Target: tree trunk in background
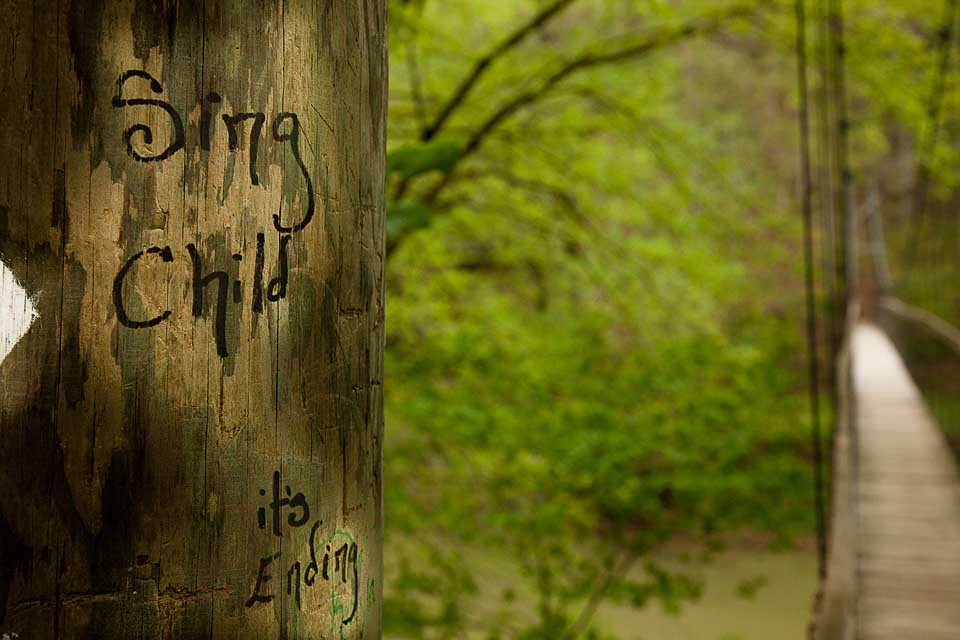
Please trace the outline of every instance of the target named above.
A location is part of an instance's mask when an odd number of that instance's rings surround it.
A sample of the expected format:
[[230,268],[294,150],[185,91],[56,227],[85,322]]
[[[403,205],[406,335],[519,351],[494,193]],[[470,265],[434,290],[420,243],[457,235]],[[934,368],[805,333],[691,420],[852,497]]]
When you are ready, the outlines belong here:
[[[166,0],[0,0],[0,298],[0,359],[0,636],[14,638],[376,638],[380,637],[382,384],[386,43],[386,0],[207,0],[203,3]],[[15,296],[12,282],[26,290],[29,302]]]

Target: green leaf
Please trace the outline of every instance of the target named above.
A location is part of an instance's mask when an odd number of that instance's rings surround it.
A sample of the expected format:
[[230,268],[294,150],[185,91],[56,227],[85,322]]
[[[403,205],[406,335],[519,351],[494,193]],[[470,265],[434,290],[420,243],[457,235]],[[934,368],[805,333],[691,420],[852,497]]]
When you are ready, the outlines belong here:
[[757,576],[752,578],[740,581],[737,585],[736,589],[739,596],[744,599],[754,599],[758,592],[763,588],[769,584],[769,580],[764,576]]
[[432,171],[439,171],[443,173],[450,173],[460,156],[461,150],[457,144],[442,140],[436,140],[426,143],[418,143],[405,145],[387,153],[387,173],[398,173],[402,179],[408,179],[418,175]]
[[388,237],[394,237],[399,234],[408,232],[428,226],[434,212],[428,207],[416,201],[402,201],[388,206],[387,213],[387,231]]

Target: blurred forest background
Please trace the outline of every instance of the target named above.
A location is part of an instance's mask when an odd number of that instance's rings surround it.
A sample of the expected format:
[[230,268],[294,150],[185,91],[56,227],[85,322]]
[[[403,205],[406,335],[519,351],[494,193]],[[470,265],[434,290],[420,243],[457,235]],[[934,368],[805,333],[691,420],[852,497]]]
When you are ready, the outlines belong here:
[[[391,64],[388,166],[388,321],[386,412],[386,636],[398,638],[706,638],[802,638],[816,584],[812,454],[805,365],[794,4],[780,1],[657,0],[391,0]],[[950,33],[956,2],[923,0],[844,1],[850,150],[855,208],[881,208],[892,276],[902,296],[958,323],[960,307],[955,291],[958,237],[956,218],[960,119],[953,117],[960,97]],[[745,603],[743,611],[721,606],[698,627],[681,621],[719,591]],[[823,54],[822,14],[836,2],[808,2],[811,64]],[[767,620],[758,632],[742,631],[745,619]],[[812,101],[822,94],[822,79],[812,72]],[[821,306],[829,303],[826,283],[818,283]],[[829,199],[831,185],[823,184],[815,197]]]

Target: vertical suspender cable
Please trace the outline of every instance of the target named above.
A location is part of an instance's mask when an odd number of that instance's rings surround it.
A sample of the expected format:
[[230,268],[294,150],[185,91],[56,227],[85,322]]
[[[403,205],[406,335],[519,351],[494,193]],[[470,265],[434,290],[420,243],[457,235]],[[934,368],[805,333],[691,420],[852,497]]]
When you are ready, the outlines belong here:
[[852,211],[852,176],[848,163],[848,139],[849,125],[846,101],[846,81],[845,77],[846,47],[844,40],[844,20],[841,0],[830,0],[829,19],[834,53],[832,69],[831,68],[836,126],[834,144],[836,168],[839,178],[839,184],[835,194],[835,209],[838,213],[839,220],[838,229],[840,236],[836,244],[837,253],[836,260],[838,287],[842,300],[841,308],[837,310],[841,317],[845,322],[846,311],[854,299],[856,286],[855,223]]
[[796,35],[797,79],[799,96],[800,162],[801,204],[803,223],[803,240],[806,304],[806,322],[812,446],[814,459],[814,498],[816,515],[819,571],[822,578],[826,574],[826,532],[822,440],[820,413],[820,378],[818,348],[818,331],[815,284],[810,145],[805,0],[795,0],[796,16]]
[[[844,303],[840,309],[844,340],[850,350],[851,315],[857,295],[856,266],[856,226],[852,208],[852,174],[848,162],[848,144],[849,124],[846,97],[846,62],[847,50],[845,42],[843,5],[841,0],[829,0],[829,29],[834,50],[832,73],[836,134],[835,139],[836,169],[840,181],[836,196],[840,235],[836,241],[838,252],[837,274]],[[859,448],[859,432],[857,426],[857,408],[853,391],[854,387],[852,352],[848,352],[849,356],[843,380],[836,380],[849,391],[845,405],[838,406],[836,410],[845,410],[845,415],[840,417],[849,434],[851,476],[850,499],[853,506],[852,531],[854,545],[858,544],[860,515],[858,502],[860,465]],[[855,597],[851,604],[855,638],[859,634],[859,604]],[[854,581],[858,581],[860,572],[858,556],[854,556]]]
[[[832,126],[830,59],[831,55],[830,34],[827,23],[827,11],[824,0],[816,0],[814,20],[817,26],[816,55],[818,70],[818,81],[816,95],[817,129],[815,138],[817,143],[817,192],[820,202],[819,234],[822,278],[825,283],[828,306],[826,336],[830,362],[836,362],[840,353],[842,338],[842,323],[836,311],[840,308],[835,264],[837,232],[834,205],[834,164]],[[826,384],[831,391],[832,404],[836,406],[838,402],[834,368],[828,366],[824,371]]]

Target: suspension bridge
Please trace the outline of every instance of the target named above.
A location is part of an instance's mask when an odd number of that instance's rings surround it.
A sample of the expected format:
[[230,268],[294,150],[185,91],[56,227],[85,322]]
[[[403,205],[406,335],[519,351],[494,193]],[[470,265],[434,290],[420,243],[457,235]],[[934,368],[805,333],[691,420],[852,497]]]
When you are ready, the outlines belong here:
[[[930,159],[936,151],[960,2],[945,0],[931,76],[926,137],[918,142],[914,192],[893,243],[884,234],[884,200],[879,177],[850,168],[847,137],[852,126],[847,113],[844,28],[842,0],[813,1],[813,16],[807,16],[807,0],[796,0],[796,47],[800,104],[800,149],[813,451],[821,581],[810,631],[815,640],[955,640],[960,638],[960,352],[960,290],[953,276],[938,282],[931,273],[956,274],[960,268],[960,225],[953,207],[932,197]],[[829,437],[824,436],[821,392],[829,388],[833,427]],[[816,27],[814,38],[808,38],[808,22]]]
[[921,326],[913,315],[920,313],[897,301],[889,301],[880,315],[887,331],[872,322],[860,321],[853,325],[848,348],[840,364],[847,374],[833,460],[834,473],[828,551],[814,629],[816,638],[871,640],[945,640],[960,638],[960,478],[955,455],[887,330],[899,324],[928,331],[935,340],[957,350],[954,356],[960,359],[960,339],[933,326]]

